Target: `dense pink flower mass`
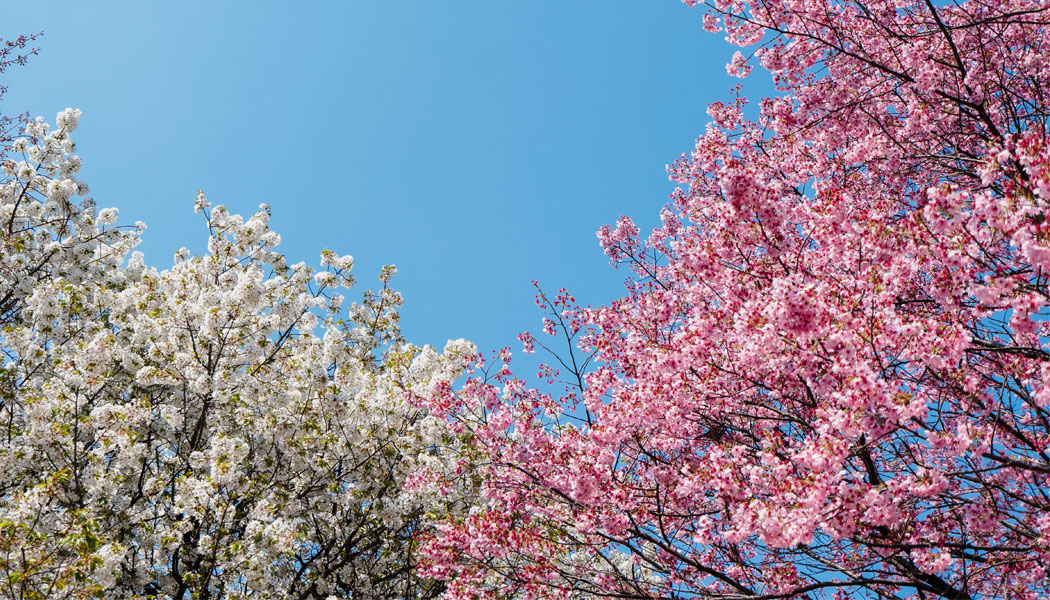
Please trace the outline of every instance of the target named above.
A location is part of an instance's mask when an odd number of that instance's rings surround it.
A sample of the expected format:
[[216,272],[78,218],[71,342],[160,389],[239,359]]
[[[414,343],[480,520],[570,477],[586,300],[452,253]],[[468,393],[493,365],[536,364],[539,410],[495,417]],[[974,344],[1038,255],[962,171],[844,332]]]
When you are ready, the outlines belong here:
[[[581,377],[577,391],[560,400],[533,390],[500,368],[441,395],[442,407],[458,409],[458,426],[473,432],[489,466],[482,474],[487,502],[464,517],[450,518],[423,541],[428,575],[448,580],[449,597],[790,598],[1040,598],[1050,594],[1050,453],[1050,311],[1050,220],[1050,106],[1050,2],[1043,0],[937,3],[926,0],[711,0],[702,24],[743,48],[726,68],[743,77],[757,64],[772,73],[781,96],[761,101],[757,122],[744,119],[745,98],[711,105],[709,128],[669,172],[682,186],[648,240],[628,218],[598,232],[608,256],[635,272],[625,297],[599,309],[578,309],[567,295],[539,300],[549,313],[544,329],[570,340],[561,373]],[[548,338],[522,336],[529,348]],[[581,356],[594,358],[586,374]]]

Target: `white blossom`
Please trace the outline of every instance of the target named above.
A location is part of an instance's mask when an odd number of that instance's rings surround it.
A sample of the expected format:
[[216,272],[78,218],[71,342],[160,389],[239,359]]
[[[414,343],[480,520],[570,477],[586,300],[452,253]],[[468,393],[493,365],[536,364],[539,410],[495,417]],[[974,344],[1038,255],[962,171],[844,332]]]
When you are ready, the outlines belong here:
[[401,296],[389,287],[394,268],[382,270],[382,290],[366,293],[342,313],[343,292],[352,284],[353,257],[322,252],[320,273],[303,263],[289,267],[277,250],[281,237],[269,229],[269,206],[244,219],[198,194],[193,207],[205,214],[209,252],[198,256],[183,247],[166,270],[150,267],[133,249],[146,226],[118,227],[116,209],[96,207],[75,175],[81,167],[69,135],[77,126],[81,111],[68,109],[59,113],[54,131],[40,118],[25,128],[39,143],[16,142],[28,160],[12,164],[0,186],[0,214],[14,225],[0,233],[0,339],[3,349],[0,469],[0,555],[19,555],[18,561],[0,561],[0,578],[40,598],[59,588],[74,597],[140,597],[287,598],[300,594],[408,598],[435,593],[434,585],[405,570],[412,535],[425,525],[423,517],[465,513],[476,492],[464,469],[459,437],[446,435],[443,422],[406,399],[458,378],[475,349],[467,341],[450,342],[442,352],[405,343],[398,327]]

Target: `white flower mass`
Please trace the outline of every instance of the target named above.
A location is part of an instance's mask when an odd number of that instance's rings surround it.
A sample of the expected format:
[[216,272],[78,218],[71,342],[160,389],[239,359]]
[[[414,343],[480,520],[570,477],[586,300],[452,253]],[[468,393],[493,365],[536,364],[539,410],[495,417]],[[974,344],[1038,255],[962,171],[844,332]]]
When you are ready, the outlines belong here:
[[[281,237],[269,229],[268,206],[244,220],[199,194],[192,206],[206,216],[207,254],[179,251],[172,266],[160,271],[132,252],[145,226],[118,226],[116,209],[98,210],[75,175],[81,167],[70,137],[81,111],[68,108],[57,116],[54,130],[40,119],[29,123],[25,137],[9,145],[21,162],[6,161],[0,188],[0,339],[4,354],[0,383],[0,553],[0,578],[26,597],[187,598],[433,597],[438,583],[418,579],[412,572],[414,537],[425,519],[464,512],[475,494],[465,453],[442,422],[415,404],[437,383],[456,380],[477,350],[466,341],[449,342],[443,352],[406,343],[398,327],[399,294],[386,286],[395,269],[384,269],[381,288],[343,310],[343,291],[353,283],[351,257],[322,252],[319,272],[302,263],[288,267],[277,249]],[[409,477],[424,483],[405,486]]]

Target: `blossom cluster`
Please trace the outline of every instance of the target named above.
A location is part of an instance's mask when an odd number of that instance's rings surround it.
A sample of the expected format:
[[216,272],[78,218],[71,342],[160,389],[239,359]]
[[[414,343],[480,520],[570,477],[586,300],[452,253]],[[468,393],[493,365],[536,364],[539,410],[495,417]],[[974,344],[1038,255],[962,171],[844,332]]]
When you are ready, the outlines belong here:
[[461,514],[471,504],[475,488],[459,439],[415,400],[458,379],[476,350],[467,341],[450,341],[443,351],[407,344],[398,329],[400,296],[388,286],[394,268],[383,269],[381,288],[344,307],[343,292],[353,284],[351,257],[324,251],[319,272],[302,263],[287,265],[265,205],[245,220],[199,194],[194,207],[206,214],[207,253],[176,252],[172,266],[158,271],[134,251],[144,226],[118,227],[115,209],[98,209],[77,177],[80,165],[72,140],[81,111],[68,109],[57,115],[54,127],[37,118],[9,148],[0,189],[0,339],[4,355],[0,381],[0,596],[15,598],[144,598],[433,597],[442,584],[415,575],[415,538],[429,519]]
[[[712,121],[692,152],[669,168],[680,187],[648,240],[626,216],[597,234],[610,260],[633,270],[625,297],[595,310],[550,303],[543,330],[574,341],[561,364],[580,378],[579,390],[555,399],[500,370],[497,377],[472,379],[453,396],[487,459],[483,487],[487,504],[466,518],[451,518],[423,545],[427,574],[447,579],[451,598],[703,597],[1040,598],[1050,593],[1050,500],[1050,346],[1050,137],[1046,115],[1050,113],[1050,5],[1045,0],[939,3],[904,0],[711,0],[703,24],[742,48],[727,68],[744,77],[757,65],[771,73],[782,95],[761,102],[756,120],[745,119],[745,100],[711,106]],[[522,335],[528,351],[540,345],[540,336]]]

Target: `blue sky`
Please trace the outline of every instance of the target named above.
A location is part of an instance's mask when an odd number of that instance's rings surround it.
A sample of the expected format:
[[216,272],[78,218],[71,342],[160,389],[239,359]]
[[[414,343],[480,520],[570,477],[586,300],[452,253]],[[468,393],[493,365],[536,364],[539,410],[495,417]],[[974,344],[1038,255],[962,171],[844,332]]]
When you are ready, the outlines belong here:
[[0,37],[44,30],[39,53],[28,66],[7,71],[3,111],[42,114],[50,121],[67,105],[84,110],[76,141],[85,165],[82,173],[99,205],[119,207],[122,222],[145,221],[149,227],[141,247],[149,263],[164,268],[181,245],[200,251],[206,232],[191,207],[196,190],[203,189],[213,203],[247,215],[268,201],[289,260],[315,263],[322,247],[355,255],[359,287],[374,286],[380,265],[391,262],[400,268],[394,285],[406,295],[402,326],[410,341],[442,345],[447,338],[467,337],[486,350],[507,345],[518,351],[517,331],[539,329],[530,280],[537,279],[547,291],[568,287],[582,304],[600,304],[618,296],[625,273],[609,266],[596,241],[595,230],[625,213],[651,229],[672,188],[664,166],[689,149],[708,121],[705,109],[740,81],[726,76],[724,65],[735,49],[700,28],[701,12],[673,0],[621,0],[392,2],[347,0],[340,2],[22,2],[5,6]]

